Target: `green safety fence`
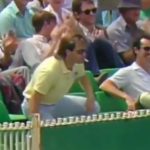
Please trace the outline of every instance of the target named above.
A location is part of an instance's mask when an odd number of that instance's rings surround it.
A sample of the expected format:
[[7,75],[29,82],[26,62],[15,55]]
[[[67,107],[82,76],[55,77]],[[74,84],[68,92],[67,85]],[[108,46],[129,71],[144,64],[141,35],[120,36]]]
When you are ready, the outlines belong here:
[[69,125],[58,126],[50,127],[42,127],[41,130],[41,140],[42,150],[148,150],[150,147],[150,138],[149,140],[150,132],[149,134],[150,128],[150,116],[146,117],[125,119],[112,120],[108,120],[110,119],[104,121],[87,123],[80,123]]

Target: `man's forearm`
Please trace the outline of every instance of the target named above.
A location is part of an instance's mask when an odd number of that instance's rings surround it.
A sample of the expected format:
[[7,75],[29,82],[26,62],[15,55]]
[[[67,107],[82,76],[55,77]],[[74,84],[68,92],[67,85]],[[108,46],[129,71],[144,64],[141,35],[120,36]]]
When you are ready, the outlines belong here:
[[91,100],[95,99],[95,98],[94,94],[93,89],[89,80],[87,76],[85,76],[81,78],[80,82],[85,90],[87,95],[88,99],[92,99]]
[[30,101],[29,99],[29,104],[30,112],[31,114],[35,113],[39,113],[39,110],[40,104],[43,98],[43,95],[35,91],[31,97]]
[[101,89],[113,95],[121,98],[125,100],[127,95],[126,93],[117,88],[117,87],[112,81],[108,80],[107,80],[105,81],[104,81],[100,87]]

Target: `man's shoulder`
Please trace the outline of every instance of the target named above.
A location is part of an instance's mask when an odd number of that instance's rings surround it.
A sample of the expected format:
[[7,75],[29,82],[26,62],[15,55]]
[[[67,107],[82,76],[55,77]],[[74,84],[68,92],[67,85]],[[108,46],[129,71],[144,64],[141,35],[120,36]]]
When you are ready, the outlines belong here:
[[[116,73],[117,74],[121,74],[124,75],[122,74],[127,75],[131,75],[129,74],[133,72],[133,66],[131,64],[130,66],[124,67],[119,69]],[[115,75],[115,74],[114,73],[114,75]]]
[[0,13],[0,14],[5,15],[9,15],[7,14],[11,15],[15,15],[18,9],[14,1],[10,2]]
[[56,66],[58,64],[59,60],[54,57],[56,56],[52,56],[47,58],[41,63],[41,66],[47,67],[51,69],[54,67],[52,66]]
[[[0,12],[0,19],[5,18],[7,19],[9,17],[9,18],[16,14],[14,14],[13,10],[10,8],[9,7],[6,7]],[[7,18],[6,17],[7,17]]]
[[112,31],[113,32],[117,30],[122,30],[123,28],[125,23],[124,22],[124,21],[121,16],[119,17],[115,20],[107,27],[107,31],[109,32]]
[[57,66],[58,63],[55,57],[54,56],[50,56],[52,57],[47,58],[40,63],[36,70],[38,72],[43,72],[47,73],[52,72],[56,72],[53,70],[57,70],[58,66],[57,68],[58,64]]

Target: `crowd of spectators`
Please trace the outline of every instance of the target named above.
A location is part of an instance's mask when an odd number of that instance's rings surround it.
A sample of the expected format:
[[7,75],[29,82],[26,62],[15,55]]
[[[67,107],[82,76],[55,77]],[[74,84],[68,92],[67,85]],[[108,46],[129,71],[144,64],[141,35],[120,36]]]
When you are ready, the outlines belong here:
[[[124,68],[122,70],[106,81],[101,85],[101,89],[117,96],[125,99],[131,110],[135,110],[135,103],[142,92],[150,92],[150,89],[144,83],[149,83],[150,79],[149,59],[145,55],[149,55],[150,49],[150,38],[144,34],[149,33],[150,15],[150,4],[149,0],[121,0],[116,9],[112,11],[106,10],[105,13],[101,12],[95,1],[91,0],[7,0],[2,0],[0,6],[0,61],[1,73],[3,76],[11,78],[15,74],[22,74],[26,84],[23,89],[26,89],[23,93],[23,112],[27,115],[39,112],[44,119],[74,115],[81,115],[91,113],[99,113],[100,107],[95,100],[94,93],[86,75],[85,71],[89,69],[97,80],[101,77],[101,69],[108,68]],[[87,98],[75,96],[68,96],[69,88],[78,80],[83,86],[86,92]],[[120,93],[123,88],[129,85],[129,78],[133,78],[141,84],[143,84],[146,89],[136,84],[128,89],[126,93]],[[112,18],[111,22],[105,24],[105,20],[97,23],[96,18],[101,17],[106,13]],[[135,73],[133,77],[129,74],[138,69],[138,74]],[[134,95],[135,88],[138,88],[136,96]],[[147,80],[142,80],[145,75]],[[144,62],[144,56],[147,62]]]

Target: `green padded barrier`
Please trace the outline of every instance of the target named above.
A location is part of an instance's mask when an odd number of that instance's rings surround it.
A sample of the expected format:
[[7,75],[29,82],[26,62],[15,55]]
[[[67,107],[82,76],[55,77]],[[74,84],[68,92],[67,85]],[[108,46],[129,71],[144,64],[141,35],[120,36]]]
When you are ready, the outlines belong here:
[[15,121],[19,122],[17,121],[21,122],[24,122],[28,120],[26,116],[21,114],[9,114],[9,116],[12,122],[17,122]]
[[0,91],[0,101],[4,102],[3,101],[3,97],[1,89]]
[[101,107],[101,112],[105,112],[120,111],[126,111],[127,109],[127,105],[123,99],[116,97],[113,96],[103,91],[99,91],[101,92],[96,92],[96,98]]
[[78,82],[75,82],[71,88],[69,92],[70,93],[83,92],[84,92],[84,91]]
[[133,119],[121,120],[123,119],[117,120],[100,122],[90,123],[85,123],[73,125],[60,126],[43,128],[41,130],[41,140],[42,150],[149,150],[150,148],[150,132],[149,134],[150,126],[150,117],[142,117],[144,118]]
[[1,101],[0,102],[0,123],[7,122],[13,122],[20,121],[18,122],[27,121],[27,119],[24,115],[20,114],[9,114],[7,109],[6,108],[5,104]]
[[100,70],[101,74],[107,74],[108,76],[109,77],[115,73],[117,71],[118,71],[119,68],[108,68],[106,69],[102,69]]
[[[108,68],[106,69],[101,69],[100,71],[101,73],[98,80],[98,84],[101,85],[101,83],[109,77],[113,75],[119,68]],[[101,89],[100,88],[100,90],[101,90]]]
[[3,101],[3,98],[1,90],[0,93],[0,123],[5,122],[9,122],[22,121],[20,122],[24,121],[22,122],[27,121],[27,119],[24,115],[20,114],[9,114],[9,113]]
[[[97,83],[96,80],[95,80],[93,75],[92,72],[88,71],[86,71],[86,73],[90,81],[94,91],[99,91],[99,88]],[[69,92],[69,93],[73,93],[76,92],[74,93],[79,92],[84,92],[84,88],[83,90],[82,88],[78,82],[76,82],[76,84],[75,82]]]
[[77,92],[75,93],[74,91],[73,93],[69,93],[69,95],[80,96],[86,97],[86,93],[84,92]]
[[5,106],[1,100],[0,103],[0,123],[7,122],[11,122],[11,119],[9,117],[8,112]]

